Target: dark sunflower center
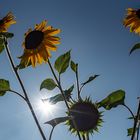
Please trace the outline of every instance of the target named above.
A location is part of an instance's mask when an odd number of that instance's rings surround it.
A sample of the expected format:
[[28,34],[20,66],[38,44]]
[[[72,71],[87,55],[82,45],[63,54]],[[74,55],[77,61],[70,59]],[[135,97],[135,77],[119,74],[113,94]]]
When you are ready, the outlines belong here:
[[140,10],[139,8],[136,12],[136,14],[140,19]]
[[43,41],[44,33],[41,31],[34,31],[30,32],[26,37],[25,40],[25,48],[28,49],[34,49],[38,48],[38,47],[41,43]]
[[5,22],[2,20],[0,20],[0,24],[3,24]]
[[73,117],[74,121],[72,120],[70,120],[70,123],[71,127],[77,129],[75,130],[84,131],[88,131],[92,129],[96,128],[97,124],[98,124],[99,114],[98,110],[97,110],[93,104],[89,103],[78,103],[76,104],[70,109],[71,111],[70,110],[71,114],[69,114]]

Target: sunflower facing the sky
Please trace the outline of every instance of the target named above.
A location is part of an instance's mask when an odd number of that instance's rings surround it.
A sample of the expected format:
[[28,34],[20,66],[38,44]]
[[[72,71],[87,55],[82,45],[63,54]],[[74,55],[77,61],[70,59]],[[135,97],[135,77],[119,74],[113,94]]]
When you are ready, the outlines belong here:
[[101,117],[102,117],[102,112],[99,112],[98,110],[98,106],[92,102],[90,98],[86,98],[85,100],[79,100],[72,103],[71,101],[70,108],[70,112],[67,113],[69,117],[70,115],[73,119],[68,120],[66,123],[67,126],[69,126],[69,131],[72,133],[77,133],[78,130],[80,134],[80,135],[85,137],[89,135],[89,134],[93,134],[95,130],[96,131],[98,132],[98,127],[102,125],[101,124],[103,121]]
[[134,10],[136,9],[128,8],[127,10],[127,14],[125,18],[123,23],[125,26],[126,27],[130,27],[130,32],[134,32],[140,35],[140,9]]
[[0,20],[0,32],[7,32],[7,30],[11,24],[15,24],[16,22],[14,19],[14,17],[12,13],[10,11],[5,17]]
[[34,67],[37,65],[35,64],[43,64],[41,63],[46,62],[49,60],[47,59],[51,57],[50,51],[56,51],[57,47],[56,44],[57,46],[60,42],[60,38],[54,35],[60,33],[60,29],[55,29],[51,26],[46,26],[47,22],[46,20],[45,20],[40,23],[41,24],[36,24],[34,30],[30,29],[25,33],[25,39],[23,43],[24,51],[23,55],[20,57],[21,61],[20,63],[26,67],[26,66],[31,65]]

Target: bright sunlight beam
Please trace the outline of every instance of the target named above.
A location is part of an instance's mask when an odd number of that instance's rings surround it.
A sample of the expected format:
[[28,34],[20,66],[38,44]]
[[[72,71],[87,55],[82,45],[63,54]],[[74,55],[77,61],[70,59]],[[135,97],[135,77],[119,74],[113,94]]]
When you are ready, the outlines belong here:
[[53,110],[54,110],[55,106],[48,101],[39,101],[38,104],[38,109],[44,114],[49,115],[47,114],[52,114]]

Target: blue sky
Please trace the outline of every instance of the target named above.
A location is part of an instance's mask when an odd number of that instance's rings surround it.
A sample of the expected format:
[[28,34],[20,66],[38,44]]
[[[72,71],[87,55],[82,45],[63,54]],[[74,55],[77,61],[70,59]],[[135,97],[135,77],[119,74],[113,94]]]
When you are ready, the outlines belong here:
[[[138,51],[129,56],[129,51],[132,46],[140,41],[140,37],[132,33],[121,24],[126,13],[126,9],[130,7],[135,8],[139,8],[140,4],[138,0],[128,1],[130,0],[110,0],[106,1],[96,0],[42,0],[39,1],[35,0],[26,0],[22,1],[16,0],[3,0],[0,4],[0,18],[7,14],[7,12],[12,11],[16,17],[17,23],[10,28],[8,32],[13,32],[15,35],[13,39],[9,40],[9,46],[14,60],[16,64],[20,63],[17,57],[21,55],[23,50],[21,45],[24,38],[24,34],[28,28],[33,28],[36,23],[40,23],[44,19],[48,20],[48,24],[61,29],[62,31],[60,35],[61,39],[61,43],[58,48],[58,52],[53,53],[51,60],[53,64],[56,57],[72,48],[72,59],[79,63],[80,75],[80,82],[85,81],[90,75],[99,74],[101,75],[94,82],[89,84],[83,91],[82,96],[91,96],[94,101],[101,100],[114,90],[122,89],[126,91],[126,103],[135,113],[137,106],[137,97],[140,96],[140,85],[139,87],[140,79],[140,51]],[[29,110],[26,104],[18,97],[8,92],[6,95],[0,98],[0,140],[41,140],[41,137]],[[20,74],[36,112],[38,118],[47,138],[48,138],[51,127],[43,124],[44,122],[59,116],[64,116],[65,108],[63,103],[58,104],[56,109],[46,115],[37,109],[37,102],[43,97],[55,95],[55,93],[44,90],[40,92],[39,89],[40,84],[46,77],[53,77],[47,65],[42,65],[34,69],[30,68],[20,71]],[[104,112],[104,120],[103,127],[100,128],[100,133],[96,133],[90,138],[96,140],[108,140],[113,138],[113,140],[126,140],[131,139],[125,135],[127,135],[127,128],[131,127],[133,123],[126,118],[130,116],[129,112],[120,106],[120,107]],[[22,92],[17,80],[11,70],[11,68],[4,52],[0,56],[0,78],[9,79],[12,89]],[[69,133],[66,126],[62,125],[56,127],[52,140],[74,140],[78,139]],[[74,82],[74,74],[69,70],[62,76],[63,82],[63,87],[66,88]]]

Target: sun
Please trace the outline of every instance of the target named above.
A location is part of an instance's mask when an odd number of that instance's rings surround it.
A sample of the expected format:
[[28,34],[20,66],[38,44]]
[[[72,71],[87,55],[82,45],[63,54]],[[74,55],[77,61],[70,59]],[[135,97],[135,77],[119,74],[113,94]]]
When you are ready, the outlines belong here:
[[55,106],[48,101],[43,102],[42,100],[38,102],[38,108],[40,111],[41,112],[44,114],[49,115],[47,114],[52,114],[52,113],[54,110]]

